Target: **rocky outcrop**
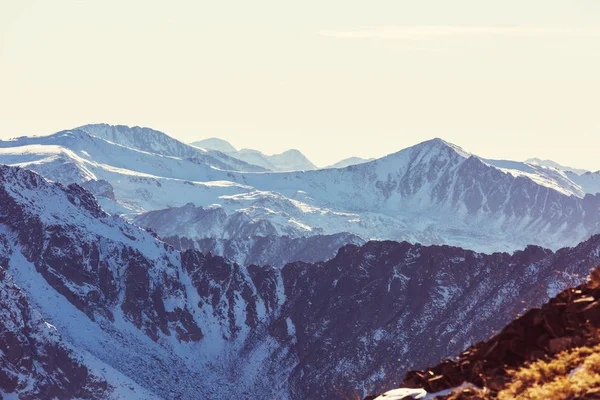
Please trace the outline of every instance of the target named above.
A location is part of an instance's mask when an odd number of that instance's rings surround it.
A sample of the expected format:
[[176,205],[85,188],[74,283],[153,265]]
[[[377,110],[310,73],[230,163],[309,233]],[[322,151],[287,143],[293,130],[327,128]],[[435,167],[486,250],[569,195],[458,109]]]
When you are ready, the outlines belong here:
[[105,380],[94,375],[69,346],[65,344],[54,326],[43,320],[39,312],[33,308],[26,295],[14,282],[10,276],[4,269],[0,268],[0,393],[16,394],[22,400],[46,399],[69,399],[73,398],[90,399],[106,398],[112,389]]
[[268,236],[245,236],[229,239],[206,238],[195,240],[179,236],[163,237],[162,240],[179,250],[195,249],[204,253],[210,253],[224,257],[241,265],[270,265],[280,268],[291,262],[300,261],[313,263],[330,259],[335,256],[339,248],[348,244],[361,245],[366,242],[356,235],[345,233],[331,235],[320,235],[294,238],[287,236],[272,235]]
[[507,370],[520,367],[529,362],[564,351],[570,348],[582,346],[590,341],[590,336],[600,325],[600,289],[596,284],[588,283],[564,291],[539,308],[533,308],[509,324],[498,334],[491,339],[474,345],[465,351],[455,360],[446,360],[434,367],[419,371],[410,371],[401,386],[413,388],[422,388],[431,393],[457,387],[466,382],[481,388],[497,391],[503,388],[508,383]]

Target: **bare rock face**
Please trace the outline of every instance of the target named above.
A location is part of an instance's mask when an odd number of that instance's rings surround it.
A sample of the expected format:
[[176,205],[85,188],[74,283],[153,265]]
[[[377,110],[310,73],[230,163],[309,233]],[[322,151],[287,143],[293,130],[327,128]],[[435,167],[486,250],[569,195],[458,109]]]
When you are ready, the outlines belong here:
[[0,269],[0,392],[17,394],[20,399],[57,399],[79,398],[86,399],[105,398],[111,391],[109,384],[104,380],[93,375],[83,361],[63,342],[55,327],[43,320],[39,312],[32,307],[27,297],[4,269]]
[[[389,387],[389,376],[402,377],[406,369],[420,369],[436,363],[497,332],[523,310],[539,305],[565,288],[579,284],[593,266],[600,264],[600,237],[594,237],[576,247],[553,252],[533,245],[515,253],[484,254],[449,246],[425,246],[387,241],[344,246],[328,262],[293,262],[281,268],[240,264],[192,249],[181,252],[119,218],[105,214],[90,193],[78,185],[66,186],[49,182],[30,171],[0,165],[0,260],[46,321],[55,326],[74,348],[89,353],[159,398],[208,399],[225,397],[312,399],[339,399],[351,393],[367,394]],[[103,398],[80,367],[62,358],[60,364],[72,365],[73,397]],[[2,364],[2,391],[12,394],[20,384],[14,380],[14,356],[10,364]],[[32,360],[45,363],[44,343],[29,341]],[[2,322],[15,318],[10,314],[0,314]],[[43,385],[43,376],[33,379]],[[552,342],[556,349],[563,343]]]
[[175,236],[160,238],[179,250],[195,249],[204,253],[211,253],[228,259],[242,265],[270,265],[280,268],[291,262],[300,261],[313,263],[330,259],[336,255],[339,248],[348,244],[361,245],[365,243],[363,239],[355,235],[347,233],[341,233],[330,235],[319,235],[307,237],[295,237],[271,235],[267,236],[244,236],[228,239],[207,238],[194,240],[183,237]]
[[597,284],[587,283],[564,291],[539,308],[533,308],[507,325],[501,332],[489,340],[475,344],[463,352],[455,359],[445,360],[435,366],[424,370],[408,372],[401,386],[408,388],[422,388],[431,393],[457,387],[465,382],[489,389],[493,392],[501,389],[509,382],[506,371],[516,369],[529,362],[575,347],[582,346],[592,341],[594,329],[600,328],[600,289]]

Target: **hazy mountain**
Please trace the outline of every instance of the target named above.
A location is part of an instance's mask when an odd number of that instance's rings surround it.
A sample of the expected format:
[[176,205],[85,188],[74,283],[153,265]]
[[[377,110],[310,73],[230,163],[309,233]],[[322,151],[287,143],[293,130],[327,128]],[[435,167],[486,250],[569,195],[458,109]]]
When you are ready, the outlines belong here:
[[206,139],[200,141],[192,142],[191,145],[205,149],[214,150],[219,151],[225,153],[235,153],[239,151],[228,142],[222,139],[216,138],[210,138]]
[[364,159],[365,158],[355,157],[349,157],[351,158],[344,159],[336,163],[326,167],[327,168],[344,168],[353,165],[361,164],[367,162],[369,162],[375,160],[374,158]]
[[191,144],[201,148],[221,151],[233,157],[243,161],[249,164],[258,166],[271,171],[291,171],[314,170],[318,168],[311,162],[299,151],[294,149],[286,151],[280,154],[268,156],[257,150],[249,149],[241,149],[239,151],[228,142],[218,138],[211,138],[200,141],[194,142]]
[[552,160],[547,160],[549,159],[544,160],[537,158],[532,158],[525,161],[525,163],[540,165],[541,166],[553,168],[565,172],[569,171],[579,175],[589,172],[588,170],[575,168],[567,166],[562,165]]

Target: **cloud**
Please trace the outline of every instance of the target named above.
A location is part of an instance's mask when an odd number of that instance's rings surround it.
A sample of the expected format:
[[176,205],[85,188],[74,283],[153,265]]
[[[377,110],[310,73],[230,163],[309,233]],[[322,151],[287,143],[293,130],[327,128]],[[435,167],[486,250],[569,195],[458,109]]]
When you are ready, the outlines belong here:
[[436,25],[428,26],[383,26],[367,28],[353,31],[321,31],[320,35],[328,37],[358,39],[412,39],[436,37],[485,35],[502,36],[513,36],[517,37],[530,36],[562,36],[585,37],[600,36],[600,28],[588,27],[562,27],[558,28],[542,27],[504,26],[452,26]]

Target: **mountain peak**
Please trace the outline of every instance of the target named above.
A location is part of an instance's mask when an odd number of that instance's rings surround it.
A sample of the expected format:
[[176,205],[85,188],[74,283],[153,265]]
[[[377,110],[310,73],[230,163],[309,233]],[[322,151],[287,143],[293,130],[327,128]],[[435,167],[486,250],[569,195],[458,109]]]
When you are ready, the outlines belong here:
[[190,143],[195,146],[210,150],[214,150],[219,151],[225,153],[236,153],[237,149],[227,141],[219,138],[213,137],[214,138],[209,138],[202,140]]
[[432,139],[422,142],[412,147],[437,148],[439,149],[444,148],[450,149],[452,150],[460,155],[465,158],[468,158],[472,156],[472,154],[466,151],[461,147],[452,143],[437,137]]
[[296,149],[291,149],[281,153],[270,156],[271,161],[282,166],[282,170],[286,168],[290,170],[314,170],[318,167],[312,163],[303,153]]
[[546,159],[535,158],[531,158],[524,161],[526,162],[524,163],[537,165],[543,167],[548,167],[556,169],[560,171],[567,172],[572,172],[578,175],[582,175],[588,172],[588,170],[566,166],[558,163],[552,160]]
[[444,140],[440,138],[435,138],[421,142],[417,144],[394,153],[390,154],[382,159],[394,159],[397,157],[404,157],[408,156],[411,158],[416,157],[422,161],[437,159],[441,156],[444,158],[451,157],[458,157],[464,159],[468,159],[473,155],[460,147]]
[[350,157],[345,159],[344,159],[337,162],[326,167],[327,168],[343,168],[354,165],[362,164],[375,160],[374,158],[370,158],[366,159],[359,157]]

